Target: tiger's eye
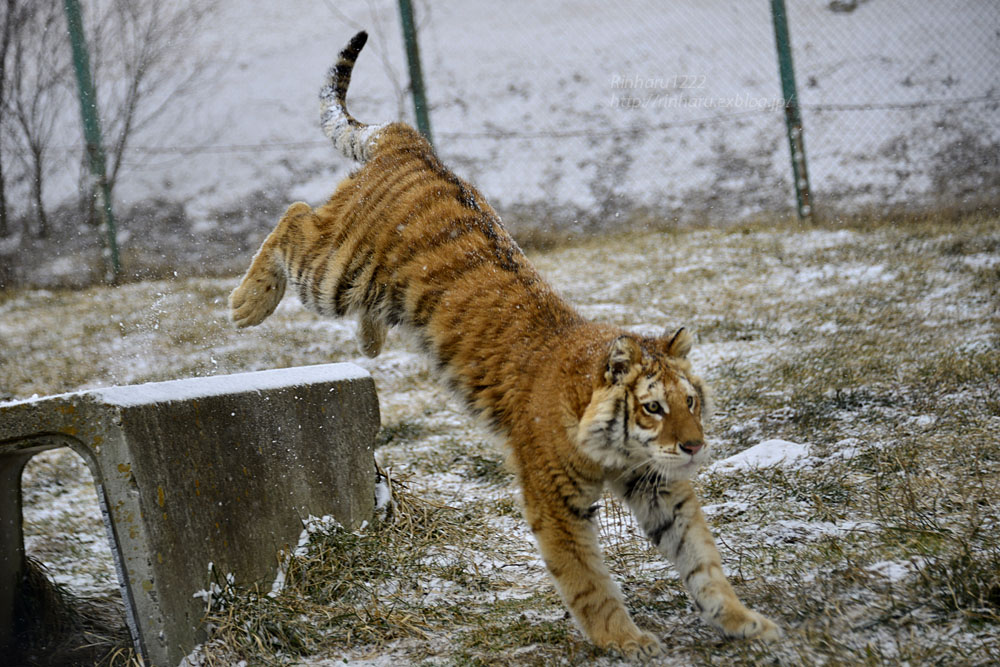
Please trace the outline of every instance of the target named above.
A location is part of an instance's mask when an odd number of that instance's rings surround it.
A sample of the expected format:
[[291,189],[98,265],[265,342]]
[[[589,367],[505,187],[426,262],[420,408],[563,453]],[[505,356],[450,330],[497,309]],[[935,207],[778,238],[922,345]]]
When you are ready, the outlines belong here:
[[695,404],[695,400],[693,396],[688,396],[686,400],[689,410],[693,410]]
[[656,415],[662,413],[662,409],[661,405],[657,402],[648,402],[643,404],[643,409],[650,414]]

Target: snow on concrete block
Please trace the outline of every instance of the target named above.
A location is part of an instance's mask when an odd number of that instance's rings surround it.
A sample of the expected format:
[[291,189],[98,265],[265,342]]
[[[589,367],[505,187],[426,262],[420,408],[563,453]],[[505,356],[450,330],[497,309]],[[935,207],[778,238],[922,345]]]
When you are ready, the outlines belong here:
[[373,445],[380,421],[374,383],[366,371],[350,363],[315,366],[100,389],[0,405],[0,644],[9,639],[13,602],[24,561],[20,492],[20,472],[34,453],[65,445],[80,453],[94,474],[133,636],[149,664],[177,664],[205,636],[200,625],[205,605],[195,594],[211,587],[209,563],[221,582],[231,577],[238,585],[274,581],[280,552],[294,549],[307,517],[330,515],[347,527],[356,527],[373,516],[375,476]]

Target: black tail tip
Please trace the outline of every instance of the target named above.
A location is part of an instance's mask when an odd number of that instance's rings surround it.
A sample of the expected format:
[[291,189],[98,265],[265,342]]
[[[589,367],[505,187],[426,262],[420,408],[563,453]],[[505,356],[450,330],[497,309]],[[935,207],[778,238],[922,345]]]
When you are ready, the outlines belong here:
[[343,51],[345,53],[353,53],[355,56],[359,53],[366,43],[368,38],[368,33],[364,30],[362,30],[353,37]]

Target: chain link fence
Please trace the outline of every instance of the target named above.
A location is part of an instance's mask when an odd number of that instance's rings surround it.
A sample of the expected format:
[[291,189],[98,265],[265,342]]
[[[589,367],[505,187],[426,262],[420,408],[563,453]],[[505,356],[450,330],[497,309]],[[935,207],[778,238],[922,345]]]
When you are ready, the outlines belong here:
[[[720,224],[767,215],[794,215],[795,203],[770,3],[703,0],[605,2],[577,0],[442,3],[419,0],[414,5],[436,150],[455,171],[477,184],[518,235],[616,230],[650,221]],[[321,202],[351,166],[335,155],[316,129],[316,89],[335,53],[357,29],[367,29],[372,36],[357,68],[348,103],[357,117],[374,123],[399,118],[413,122],[397,1],[289,0],[278,4],[220,0],[217,14],[185,41],[187,54],[202,63],[210,59],[214,79],[161,102],[178,109],[141,128],[125,148],[115,196],[125,263],[146,243],[158,243],[142,261],[162,255],[163,270],[200,251],[243,256],[291,199]],[[1000,193],[1000,3],[977,0],[786,0],[815,214],[828,218],[855,211],[996,209]],[[53,207],[78,198],[82,157],[78,112],[71,97],[65,103],[46,155],[47,201]],[[3,113],[4,162],[9,209],[23,218],[32,214],[29,162],[17,158],[16,126]],[[24,251],[31,221],[9,222],[0,249],[5,263]],[[76,206],[53,224],[81,230]],[[171,243],[188,243],[182,251],[166,252]]]
[[[433,114],[442,153],[467,166],[481,187],[511,210],[546,211],[586,227],[607,227],[622,216],[642,211],[651,215],[714,221],[793,210],[794,198],[769,3],[680,2],[672,3],[573,4],[492,15],[482,21],[505,35],[503,44],[481,35],[468,45],[468,70],[451,86],[435,80],[429,90],[441,108]],[[912,3],[877,0],[858,2],[788,1],[788,14],[814,201],[821,216],[861,209],[995,206],[1000,196],[1000,4],[979,2]],[[443,33],[464,21],[435,7],[422,33],[433,63],[450,59],[454,35]],[[505,69],[504,53],[519,53],[522,66]],[[467,106],[474,111],[460,116],[450,110]],[[455,90],[472,91],[460,99]]]

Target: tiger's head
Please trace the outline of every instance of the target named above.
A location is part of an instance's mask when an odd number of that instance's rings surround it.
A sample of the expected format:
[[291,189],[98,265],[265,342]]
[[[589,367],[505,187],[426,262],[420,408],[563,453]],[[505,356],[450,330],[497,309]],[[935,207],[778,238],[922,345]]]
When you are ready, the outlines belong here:
[[577,438],[583,452],[609,472],[627,473],[648,470],[666,479],[689,478],[708,457],[708,447],[704,438],[702,420],[709,412],[707,391],[700,378],[694,375],[687,357],[692,345],[691,335],[682,328],[672,336],[661,338],[647,338],[626,334],[618,337],[611,342],[601,366],[596,372],[591,399],[578,425]]

